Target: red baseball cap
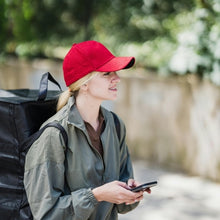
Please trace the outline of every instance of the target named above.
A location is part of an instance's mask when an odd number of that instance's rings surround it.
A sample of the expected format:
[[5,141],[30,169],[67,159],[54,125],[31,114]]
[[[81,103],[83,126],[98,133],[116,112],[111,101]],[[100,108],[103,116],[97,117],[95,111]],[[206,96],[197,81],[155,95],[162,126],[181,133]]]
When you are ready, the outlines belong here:
[[100,43],[96,41],[91,40],[73,44],[71,48],[65,57],[63,63],[63,67],[64,79],[67,86],[71,85],[73,83],[88,74],[94,71],[103,72],[112,72],[132,67],[135,62],[135,57],[115,57],[105,46]]

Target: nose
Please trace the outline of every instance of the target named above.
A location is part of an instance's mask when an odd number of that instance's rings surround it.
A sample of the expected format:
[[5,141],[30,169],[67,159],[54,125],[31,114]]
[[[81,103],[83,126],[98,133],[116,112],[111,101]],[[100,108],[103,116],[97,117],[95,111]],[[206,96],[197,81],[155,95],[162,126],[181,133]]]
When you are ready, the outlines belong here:
[[120,82],[120,78],[116,72],[113,72],[113,73],[112,77],[111,82],[118,83]]

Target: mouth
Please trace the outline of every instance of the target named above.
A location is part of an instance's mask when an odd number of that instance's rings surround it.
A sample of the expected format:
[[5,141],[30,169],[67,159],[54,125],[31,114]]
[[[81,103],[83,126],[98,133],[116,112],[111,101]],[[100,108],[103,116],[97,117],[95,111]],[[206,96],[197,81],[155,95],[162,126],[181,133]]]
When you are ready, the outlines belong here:
[[109,90],[113,91],[117,91],[117,87],[115,85],[114,87],[110,87]]

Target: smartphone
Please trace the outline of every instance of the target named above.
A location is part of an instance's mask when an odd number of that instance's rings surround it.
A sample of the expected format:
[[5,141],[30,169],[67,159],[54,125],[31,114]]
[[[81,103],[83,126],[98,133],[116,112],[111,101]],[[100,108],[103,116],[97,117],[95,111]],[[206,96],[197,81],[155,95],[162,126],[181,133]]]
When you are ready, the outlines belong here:
[[137,187],[130,189],[132,192],[136,192],[143,191],[148,188],[150,188],[157,185],[157,181],[152,181],[154,182],[143,183],[145,184],[140,185]]

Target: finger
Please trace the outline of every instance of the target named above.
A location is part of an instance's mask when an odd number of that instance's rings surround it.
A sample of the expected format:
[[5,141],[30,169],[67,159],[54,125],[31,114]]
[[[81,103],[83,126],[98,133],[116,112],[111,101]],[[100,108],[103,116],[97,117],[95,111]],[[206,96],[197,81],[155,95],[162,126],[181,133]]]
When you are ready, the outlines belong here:
[[143,195],[141,196],[137,198],[136,198],[135,202],[138,202],[142,200],[143,199]]
[[132,188],[133,187],[135,186],[135,180],[133,179],[129,179],[127,183],[128,186]]
[[148,188],[144,191],[147,192],[150,194],[151,193],[151,189],[149,188]]
[[126,189],[130,189],[126,183],[124,182],[117,181],[117,185],[118,185]]
[[132,187],[136,187],[142,184],[138,183],[140,182],[134,180],[132,183]]
[[141,201],[143,198],[143,196],[139,196],[141,197],[137,197],[135,200],[131,200],[127,202],[126,201],[126,205],[130,205]]
[[144,196],[143,195],[144,191],[140,190],[142,191],[136,192],[135,191],[136,197]]

